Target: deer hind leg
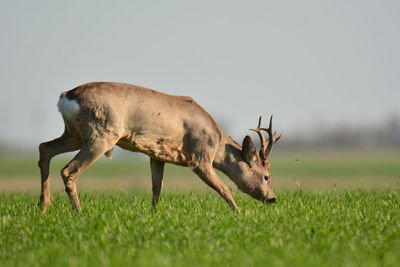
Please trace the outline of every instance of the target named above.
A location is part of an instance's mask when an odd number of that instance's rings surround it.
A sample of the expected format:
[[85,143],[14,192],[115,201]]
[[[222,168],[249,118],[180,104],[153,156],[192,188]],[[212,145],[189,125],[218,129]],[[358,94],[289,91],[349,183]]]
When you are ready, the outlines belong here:
[[66,131],[62,136],[51,141],[39,144],[39,148],[40,158],[38,164],[41,174],[41,194],[39,204],[39,206],[43,206],[43,213],[46,213],[47,209],[50,204],[50,187],[49,170],[50,160],[55,156],[59,154],[76,150],[80,148],[81,143],[79,138],[74,136],[69,135]]
[[211,164],[206,164],[205,166],[199,165],[200,166],[191,167],[192,170],[209,186],[219,193],[228,203],[232,209],[236,212],[240,213],[236,204],[228,188],[218,176],[215,172]]
[[113,147],[115,143],[103,140],[92,140],[83,144],[81,149],[78,153],[61,171],[61,175],[65,186],[65,190],[67,193],[72,206],[73,210],[77,211],[81,211],[81,208],[76,188],[76,182],[81,173],[88,167],[93,163],[107,151],[108,151]]
[[164,167],[165,163],[161,161],[151,158],[150,159],[151,170],[152,178],[152,185],[153,197],[152,202],[153,208],[155,211],[158,202],[162,186],[163,178]]

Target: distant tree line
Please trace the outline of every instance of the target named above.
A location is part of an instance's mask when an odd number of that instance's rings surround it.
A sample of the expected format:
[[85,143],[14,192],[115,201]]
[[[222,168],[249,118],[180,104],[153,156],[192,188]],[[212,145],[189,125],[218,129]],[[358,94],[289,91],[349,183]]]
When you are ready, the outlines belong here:
[[336,148],[345,149],[368,148],[393,148],[400,149],[400,117],[392,117],[379,124],[369,123],[371,124],[356,124],[344,123],[336,125],[333,127],[315,127],[318,129],[313,133],[300,134],[292,136],[280,144],[283,148],[292,149],[299,148],[322,149],[332,149]]
[[[359,148],[396,149],[400,149],[400,116],[393,116],[379,123],[373,122],[367,124],[357,123],[342,123],[332,126],[316,125],[313,130],[299,129],[298,132],[286,135],[284,134],[283,139],[279,141],[279,149],[285,149],[289,150],[298,149],[355,149]],[[0,155],[14,155],[29,154],[36,155],[38,151],[38,144],[30,144],[30,147],[26,143],[18,142],[7,142],[0,139]],[[225,130],[229,124],[219,120],[218,122],[221,126]],[[259,146],[259,142],[258,138],[253,138],[254,142]]]

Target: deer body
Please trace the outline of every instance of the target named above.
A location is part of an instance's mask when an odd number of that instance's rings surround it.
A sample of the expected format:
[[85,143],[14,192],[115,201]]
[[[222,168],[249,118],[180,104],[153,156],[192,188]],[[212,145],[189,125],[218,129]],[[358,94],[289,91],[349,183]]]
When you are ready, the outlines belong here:
[[[39,166],[41,170],[42,184],[41,204],[45,213],[50,203],[50,183],[48,176],[50,159],[57,154],[80,149],[77,155],[62,169],[61,174],[73,208],[80,211],[80,205],[76,190],[76,180],[83,171],[103,154],[111,156],[112,148],[116,145],[128,150],[142,152],[150,156],[153,188],[153,207],[155,208],[159,198],[162,184],[164,164],[171,163],[189,167],[205,182],[214,189],[236,210],[238,210],[229,190],[214,172],[214,166],[228,175],[239,189],[262,201],[268,196],[269,201],[276,200],[268,181],[259,181],[255,176],[269,176],[269,163],[261,161],[249,136],[245,138],[247,149],[244,149],[221,131],[210,115],[190,97],[168,95],[150,89],[128,84],[102,82],[85,84],[74,89],[61,94],[58,106],[65,122],[65,130],[62,136],[49,142],[43,143],[39,146],[40,154]],[[262,164],[264,168],[254,168]]]

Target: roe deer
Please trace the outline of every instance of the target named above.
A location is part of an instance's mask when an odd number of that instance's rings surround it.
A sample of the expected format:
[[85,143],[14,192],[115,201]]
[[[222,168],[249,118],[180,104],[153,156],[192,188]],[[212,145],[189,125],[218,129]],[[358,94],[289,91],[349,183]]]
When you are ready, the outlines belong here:
[[[261,148],[259,153],[248,134],[244,139],[241,146],[230,137],[223,133],[209,114],[190,97],[169,95],[142,87],[128,84],[105,82],[96,82],[82,85],[74,89],[61,94],[58,104],[58,108],[64,120],[65,130],[62,136],[51,141],[39,144],[40,158],[38,163],[41,173],[41,195],[39,205],[43,206],[43,214],[48,209],[50,202],[49,164],[52,157],[61,153],[79,150],[75,157],[61,170],[61,175],[73,209],[79,211],[81,208],[77,193],[76,184],[79,175],[102,155],[111,156],[111,151],[115,145],[127,150],[143,152],[150,157],[153,196],[152,203],[155,210],[158,201],[162,185],[164,166],[165,162],[189,167],[195,173],[208,185],[220,194],[234,210],[239,211],[229,190],[216,174],[214,168],[221,170],[235,183],[240,190],[261,201],[274,202],[275,198],[271,185],[269,157],[272,147],[280,139],[272,131],[272,115],[268,128],[261,128],[261,117],[259,118],[258,127],[250,130],[257,132],[261,141]],[[261,131],[269,133],[266,141]]]

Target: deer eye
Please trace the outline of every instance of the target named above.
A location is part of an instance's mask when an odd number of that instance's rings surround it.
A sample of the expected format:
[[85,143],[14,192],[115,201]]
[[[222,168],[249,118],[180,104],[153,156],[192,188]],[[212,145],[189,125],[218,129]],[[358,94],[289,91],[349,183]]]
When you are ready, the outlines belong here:
[[270,177],[267,175],[264,177],[265,181],[268,181]]

